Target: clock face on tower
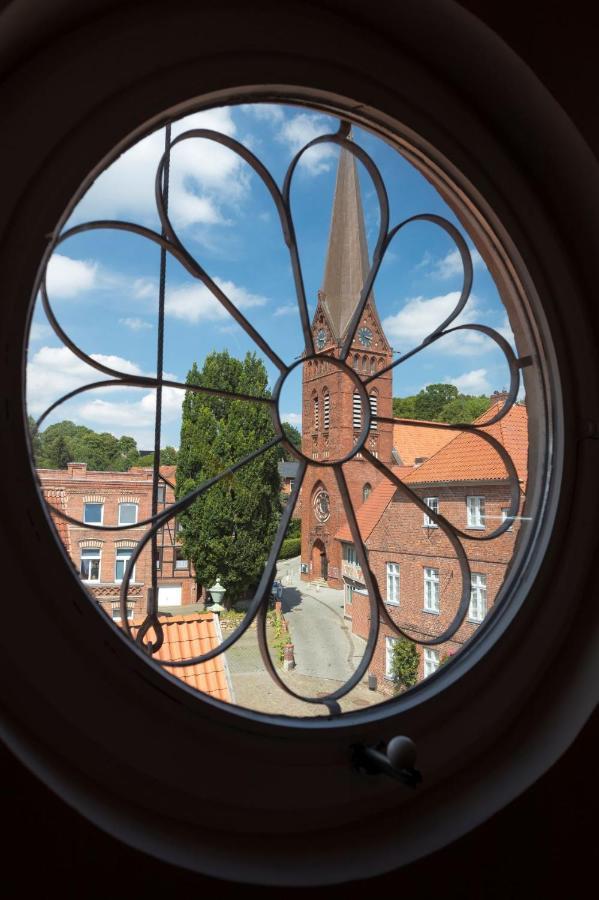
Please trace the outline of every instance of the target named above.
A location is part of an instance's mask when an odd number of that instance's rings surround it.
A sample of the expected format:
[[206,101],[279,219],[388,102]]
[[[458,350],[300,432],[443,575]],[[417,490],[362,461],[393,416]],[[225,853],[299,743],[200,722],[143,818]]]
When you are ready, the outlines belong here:
[[372,331],[367,327],[361,327],[358,332],[358,339],[362,345],[366,347],[370,347],[372,343],[373,335]]
[[324,348],[326,341],[326,334],[325,330],[321,328],[317,333],[316,337],[316,341],[318,349],[321,350]]

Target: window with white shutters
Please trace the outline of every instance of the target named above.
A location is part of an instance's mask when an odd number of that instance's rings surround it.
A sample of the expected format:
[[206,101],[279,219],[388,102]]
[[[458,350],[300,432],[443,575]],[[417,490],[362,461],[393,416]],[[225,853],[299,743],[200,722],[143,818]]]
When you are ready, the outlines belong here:
[[353,393],[353,426],[354,430],[360,430],[362,426],[362,418],[361,401],[360,396],[357,390]]
[[330,425],[330,395],[328,389],[323,394],[323,424],[324,430],[328,430]]
[[378,395],[375,391],[369,395],[369,399],[371,414],[372,418],[371,419],[370,430],[376,430],[377,426],[376,417],[378,413]]

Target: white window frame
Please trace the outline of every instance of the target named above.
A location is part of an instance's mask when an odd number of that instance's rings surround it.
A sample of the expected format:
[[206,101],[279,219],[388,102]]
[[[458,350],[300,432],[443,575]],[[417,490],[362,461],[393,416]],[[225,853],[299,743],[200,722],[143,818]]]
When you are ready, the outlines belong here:
[[436,614],[440,614],[440,569],[432,567],[424,567],[423,572],[423,583],[424,611]]
[[[112,602],[112,614],[111,616],[113,621],[118,622],[122,620],[120,613],[120,602]],[[135,602],[127,602],[127,620],[130,621],[134,618],[135,606]]]
[[357,565],[358,561],[356,549],[354,545],[345,543],[343,546],[343,557],[346,562],[350,564]]
[[[505,522],[508,517],[509,507],[501,508],[501,523]],[[506,531],[508,532],[512,532],[514,519],[513,516],[510,520],[510,524]]]
[[327,389],[323,391],[323,430],[328,431],[330,426],[330,411],[331,407],[330,398],[330,393]]
[[179,570],[180,571],[184,570],[189,572],[190,565],[189,558],[182,559],[178,559],[177,556],[178,552],[183,552],[183,549],[180,545],[175,547],[175,552],[174,567],[175,571]]
[[385,678],[392,681],[393,677],[390,668],[391,657],[393,648],[399,641],[399,639],[394,637],[386,636],[385,639]]
[[[139,508],[139,504],[135,502],[129,501],[123,501],[118,504],[118,525],[130,524],[136,524],[138,520]],[[123,522],[121,518],[121,511],[123,506],[131,506],[135,508],[135,516],[133,522]]]
[[401,592],[400,585],[400,564],[395,562],[386,562],[386,604],[394,606],[400,606],[400,596]]
[[[115,556],[114,579],[115,583],[121,583],[124,577],[127,564],[133,554],[134,550],[133,548],[125,547],[115,548]],[[123,573],[121,577],[118,577],[118,563],[123,560],[125,552],[128,554],[123,569]],[[130,583],[135,582],[135,570],[136,566],[134,564],[130,579]]]
[[[439,497],[425,497],[424,502],[434,513],[439,514]],[[425,513],[423,515],[423,527],[430,528],[434,528],[438,527],[436,523]]]
[[437,670],[440,664],[439,651],[426,646],[423,651],[423,677],[427,678]]
[[163,481],[157,485],[157,503],[162,504],[166,503],[166,485]]
[[481,495],[468,495],[466,498],[467,524],[467,528],[482,530],[486,528],[485,519],[485,497]]
[[482,573],[471,572],[471,592],[468,616],[468,621],[479,623],[483,621],[487,612],[487,575]]
[[[99,583],[101,580],[101,562],[102,550],[99,548],[81,548],[80,553],[80,577],[83,582],[88,583]],[[85,578],[82,571],[82,564],[84,559],[91,561],[97,560],[98,564],[98,578]]]
[[[88,524],[92,526],[99,525],[103,525],[104,521],[104,503],[97,501],[91,501],[83,503],[83,520],[84,524]],[[86,517],[87,506],[100,506],[100,519],[98,523],[98,521],[90,522]]]

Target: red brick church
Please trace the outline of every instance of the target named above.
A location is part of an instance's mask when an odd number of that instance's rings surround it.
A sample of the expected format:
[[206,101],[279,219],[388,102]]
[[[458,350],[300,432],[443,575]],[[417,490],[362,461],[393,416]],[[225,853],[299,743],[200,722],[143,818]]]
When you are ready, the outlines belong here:
[[[420,649],[420,678],[432,673],[447,656],[457,652],[492,608],[524,528],[518,516],[509,530],[491,541],[475,540],[497,527],[508,513],[510,490],[506,469],[497,454],[476,435],[404,420],[391,423],[372,422],[367,441],[368,448],[433,509],[470,536],[463,544],[472,570],[469,614],[450,642]],[[462,590],[457,556],[445,534],[359,453],[342,467],[372,570],[391,618],[418,642],[441,634],[454,617]],[[351,378],[327,359],[338,357],[370,266],[356,165],[351,154],[342,149],[338,169],[323,286],[312,323],[316,357],[303,365],[302,449],[305,455],[317,462],[332,462],[349,454],[362,428],[362,402]],[[302,579],[344,590],[344,610],[354,633],[366,638],[370,614],[367,593],[332,467],[315,464],[309,467],[302,489]],[[369,296],[347,360],[361,380],[382,369],[392,361],[392,349],[384,336],[373,294]],[[517,403],[503,420],[487,430],[505,446],[514,461],[523,497],[526,487],[528,443],[526,407]],[[382,626],[371,668],[380,690],[392,692],[388,662],[396,638],[389,628]],[[367,385],[371,411],[392,419],[392,375],[388,371]],[[499,409],[505,395],[495,394],[492,408],[480,418],[487,420]]]

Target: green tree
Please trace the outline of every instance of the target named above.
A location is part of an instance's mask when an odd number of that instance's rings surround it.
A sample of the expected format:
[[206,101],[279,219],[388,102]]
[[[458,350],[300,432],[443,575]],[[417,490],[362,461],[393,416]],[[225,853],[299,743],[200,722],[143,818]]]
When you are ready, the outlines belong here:
[[412,394],[412,396],[393,398],[393,416],[400,418],[413,419],[417,418],[415,410],[416,396]]
[[[301,450],[301,443],[302,439],[301,432],[292,425],[283,421],[282,426],[283,430],[289,442],[299,450]],[[292,461],[296,459],[288,449],[281,446],[279,453],[279,459],[288,461]]]
[[[173,446],[168,446],[160,450],[160,465],[177,465],[178,459],[178,451]],[[154,453],[140,456],[136,464],[139,466],[146,467],[153,466],[154,458]]]
[[71,421],[65,420],[50,426],[36,436],[35,457],[37,466],[47,468],[65,468],[69,461],[85,462],[92,469],[102,471],[110,470],[123,471],[138,463],[139,455],[135,440],[128,436],[117,438],[108,432],[98,433],[84,426],[77,425]]
[[[189,558],[193,561],[199,582],[208,587],[219,574],[227,592],[226,600],[231,603],[249,596],[257,585],[265,565],[280,516],[278,461],[277,449],[263,454],[233,475],[224,478],[205,493],[182,515],[184,547]],[[264,405],[187,392],[183,404],[180,448],[178,456],[177,497],[182,497],[204,480],[220,473],[248,453],[262,446],[275,435],[268,409]],[[225,351],[208,355],[201,372],[195,362],[187,377],[187,383],[219,388],[259,396],[269,396],[266,368],[254,354],[247,354],[244,360],[235,359]]]
[[398,693],[416,684],[419,664],[419,655],[414,643],[406,638],[401,638],[394,642],[390,664],[390,671],[391,677],[395,684],[395,691]]
[[451,401],[458,397],[459,392],[456,386],[451,384],[430,384],[416,395],[414,409],[416,418],[433,421],[438,421],[443,408]]
[[42,449],[41,438],[38,427],[34,418],[29,414],[27,418],[28,422],[28,426],[31,442],[31,448],[34,461],[36,466],[40,466],[41,450]]
[[459,394],[459,396],[445,405],[440,414],[440,421],[454,424],[459,423],[469,423],[473,421],[485,412],[490,407],[490,398],[484,395],[476,396]]

